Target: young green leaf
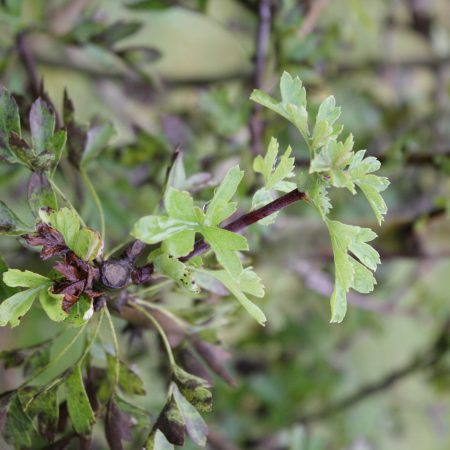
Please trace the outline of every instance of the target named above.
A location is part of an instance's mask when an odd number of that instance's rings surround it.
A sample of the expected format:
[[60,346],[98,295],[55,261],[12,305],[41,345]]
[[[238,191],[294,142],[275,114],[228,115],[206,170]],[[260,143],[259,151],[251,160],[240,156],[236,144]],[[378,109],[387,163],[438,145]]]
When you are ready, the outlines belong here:
[[233,277],[227,272],[223,270],[216,271],[206,270],[200,270],[212,276],[221,282],[236,298],[252,317],[262,325],[265,325],[266,317],[260,308],[248,299],[245,292],[258,297],[262,297],[264,294],[264,289],[258,276],[249,268],[248,268],[243,271],[239,277]]
[[22,318],[32,306],[33,302],[40,292],[48,287],[48,283],[45,283],[33,288],[22,291],[17,293],[3,301],[0,305],[0,326],[4,326],[9,323],[11,327],[18,326]]
[[6,284],[3,279],[3,275],[9,270],[9,268],[7,264],[0,254],[0,303],[5,299],[13,295],[13,294],[17,292],[17,289],[12,288],[6,285]]
[[239,166],[233,166],[227,173],[218,188],[215,190],[213,198],[208,205],[205,218],[205,225],[217,225],[230,216],[235,212],[237,207],[236,203],[230,201],[235,194],[244,174],[244,172],[240,170]]
[[184,230],[170,236],[164,241],[161,248],[166,253],[176,258],[182,257],[187,255],[193,250],[195,242],[195,230]]
[[[326,222],[330,235],[334,255],[335,277],[335,286],[330,300],[331,306],[331,322],[341,322],[345,316],[347,307],[347,300],[346,295],[351,287],[358,291],[364,293],[371,292],[376,282],[370,270],[375,270],[380,261],[378,253],[367,243],[375,238],[376,234],[369,229],[344,224],[337,221],[327,220]],[[350,252],[360,260],[358,261],[348,253]]]
[[42,290],[39,295],[39,300],[41,305],[43,309],[51,320],[56,322],[60,322],[64,320],[68,317],[68,313],[63,310],[62,303],[64,299],[64,294],[54,294],[50,287],[46,290]]
[[27,270],[23,271],[16,269],[10,269],[4,273],[3,277],[4,283],[11,287],[22,287],[33,288],[38,287],[44,284],[48,286],[51,284],[51,280],[46,277],[41,275]]
[[287,119],[295,125],[306,140],[309,134],[308,123],[308,113],[306,108],[307,104],[306,97],[306,92],[301,81],[298,77],[293,78],[289,73],[284,72],[280,81],[281,101],[279,102],[265,93],[259,90],[254,90],[251,95],[250,99],[268,108]]
[[71,371],[65,382],[67,397],[67,406],[69,414],[74,430],[81,435],[89,435],[95,422],[95,417],[90,404],[85,388],[82,377],[81,368],[81,363],[78,363]]
[[248,243],[245,237],[222,228],[214,227],[202,227],[201,231],[206,241],[210,245],[216,256],[218,261],[230,275],[237,276],[243,271],[242,263],[237,252],[237,251],[248,250]]
[[380,225],[387,211],[387,207],[380,193],[388,187],[389,181],[386,177],[382,177],[372,174],[380,168],[380,162],[374,157],[368,157],[364,158],[365,150],[360,150],[355,155],[350,165],[348,170],[353,182],[359,187],[365,196],[375,214],[375,215]]
[[79,217],[75,211],[71,208],[64,207],[57,211],[51,213],[49,216],[50,225],[54,228],[61,233],[67,246],[72,249],[77,245],[77,240],[81,225]]
[[[292,150],[289,146],[285,153],[277,164],[277,158],[279,150],[279,145],[276,139],[272,137],[267,152],[264,158],[260,155],[255,158],[253,164],[254,171],[262,174],[265,182],[264,187],[256,191],[252,199],[252,209],[257,209],[273,201],[274,196],[272,191],[278,191],[287,192],[291,191],[297,187],[296,183],[286,181],[286,178],[290,178],[294,176],[293,170],[295,158],[289,156]],[[276,219],[279,213],[275,213],[257,222],[262,225],[271,225]]]
[[145,243],[152,244],[160,242],[180,232],[187,230],[193,230],[197,227],[197,223],[176,219],[166,216],[145,216],[138,220],[138,221],[134,226],[131,235]]
[[193,293],[199,293],[200,290],[197,284],[193,279],[192,274],[192,268],[177,259],[173,255],[169,255],[165,253],[162,253],[154,257],[153,261],[156,269],[158,272],[167,276],[175,281],[183,287]]
[[75,254],[85,261],[92,262],[101,252],[103,245],[100,235],[97,231],[90,228],[83,228],[76,234],[76,238],[70,248],[74,251]]
[[[272,189],[279,190],[277,187],[284,179],[293,177],[294,175],[293,171],[295,167],[295,158],[290,157],[292,150],[289,146],[277,164],[277,158],[279,151],[279,145],[276,139],[272,137],[267,152],[264,158],[260,155],[257,156],[254,161],[253,166],[254,171],[262,174],[265,181],[265,188],[268,190]],[[291,183],[291,189],[295,189],[295,184]]]
[[[319,174],[312,174],[305,179],[299,179],[299,189],[307,193],[306,201],[315,207],[321,215],[322,220],[326,220],[329,213],[332,208],[331,202],[328,193],[328,184]],[[305,175],[304,173],[300,175]]]
[[370,157],[364,158],[365,150],[360,150],[355,154],[352,149],[353,147],[353,138],[350,134],[345,142],[332,141],[321,150],[311,162],[310,172],[322,172],[326,173],[332,185],[339,188],[346,188],[355,195],[355,184],[359,187],[366,197],[376,216],[379,223],[383,220],[383,216],[387,211],[386,205],[380,193],[388,187],[389,183],[387,178],[374,175],[373,172],[377,171],[380,167],[380,162],[374,157]]
[[92,300],[86,295],[82,295],[79,299],[71,308],[66,319],[65,318],[65,322],[73,326],[78,327],[83,326],[92,316],[94,312]]
[[336,106],[334,96],[329,96],[320,105],[312,135],[312,149],[316,150],[336,139],[342,130],[344,128],[340,125],[334,126],[334,124],[341,114],[341,108]]
[[174,187],[169,187],[165,195],[164,202],[167,213],[171,218],[191,222],[197,222],[197,217],[192,196],[186,191],[183,191],[173,188]]

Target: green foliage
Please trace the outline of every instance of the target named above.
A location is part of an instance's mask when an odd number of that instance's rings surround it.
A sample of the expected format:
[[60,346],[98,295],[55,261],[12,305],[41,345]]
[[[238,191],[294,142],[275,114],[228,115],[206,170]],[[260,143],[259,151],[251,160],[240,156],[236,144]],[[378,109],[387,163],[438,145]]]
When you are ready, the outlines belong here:
[[19,325],[22,318],[28,312],[37,296],[44,290],[48,288],[50,284],[47,282],[36,287],[19,292],[4,300],[0,305],[0,326],[4,326],[9,323],[11,327],[15,327]]
[[216,271],[207,270],[203,272],[215,278],[223,284],[236,298],[252,317],[262,325],[264,325],[267,319],[262,311],[259,307],[249,300],[245,294],[247,293],[261,298],[264,294],[264,288],[259,277],[249,268],[242,271],[239,277],[234,277],[224,270]]
[[[96,420],[104,421],[106,441],[111,449],[123,450],[122,441],[132,441],[134,432],[146,434],[146,449],[172,450],[190,438],[197,447],[207,445],[207,425],[201,414],[212,410],[211,371],[232,385],[235,381],[224,364],[226,357],[220,346],[206,341],[220,341],[219,326],[229,322],[235,308],[221,299],[230,294],[261,326],[267,323],[266,315],[253,299],[264,297],[264,285],[249,263],[256,265],[257,252],[247,253],[252,245],[272,239],[267,229],[246,237],[239,232],[252,223],[273,224],[279,215],[278,211],[262,218],[258,209],[296,193],[317,209],[328,230],[334,257],[335,282],[331,300],[331,322],[341,322],[346,314],[348,290],[370,293],[376,283],[373,273],[380,261],[378,254],[368,243],[377,236],[368,228],[346,225],[331,217],[330,188],[345,188],[353,194],[361,189],[380,224],[387,209],[381,194],[388,185],[387,179],[374,174],[380,167],[379,161],[362,150],[354,152],[352,134],[342,141],[341,111],[332,95],[321,103],[315,116],[307,101],[304,83],[285,72],[280,81],[281,102],[258,90],[250,98],[291,122],[306,142],[310,160],[308,172],[296,174],[296,143],[289,134],[278,137],[286,149],[281,153],[277,138],[271,137],[266,154],[253,158],[253,173],[241,171],[252,163],[244,157],[238,166],[234,157],[249,146],[242,129],[261,114],[240,95],[240,109],[233,102],[237,91],[224,87],[204,94],[199,107],[206,117],[195,126],[209,123],[217,136],[217,153],[226,144],[229,159],[220,167],[212,157],[210,135],[192,136],[182,122],[168,126],[168,137],[142,129],[148,118],[135,117],[134,108],[124,102],[123,109],[133,126],[132,138],[124,137],[122,127],[112,127],[119,117],[111,117],[111,122],[77,123],[73,103],[65,92],[61,119],[45,90],[30,83],[42,97],[30,100],[29,95],[10,95],[4,88],[0,92],[0,160],[17,166],[9,170],[29,171],[28,203],[35,222],[30,228],[4,203],[0,201],[0,233],[19,237],[20,242],[39,248],[41,258],[57,260],[45,276],[28,270],[9,269],[0,257],[0,326],[17,326],[38,297],[41,309],[64,330],[75,326],[74,334],[61,352],[55,356],[51,340],[33,347],[0,352],[5,368],[20,367],[26,380],[15,390],[0,398],[0,422],[5,440],[16,448],[27,448],[46,445],[57,448],[61,440],[92,436]],[[144,45],[127,44],[143,26],[140,21],[122,19],[108,24],[96,11],[80,6],[84,13],[49,33],[48,37],[96,56],[99,67],[105,60],[112,80],[125,72],[132,93],[135,83],[150,83],[155,90],[164,83],[143,68],[162,56],[158,49]],[[144,380],[127,360],[135,356],[132,352],[123,359],[112,313],[118,314],[142,312],[146,324],[158,332],[168,357],[166,403],[155,421],[146,410],[134,404],[133,396],[145,396]],[[126,5],[131,10],[153,10],[183,5],[201,12],[207,9],[207,0],[191,1],[139,1]],[[185,152],[186,170],[178,147],[164,175],[164,169],[172,142],[186,136],[187,146],[199,147],[195,156]],[[124,236],[124,223],[134,223],[130,234],[140,241],[126,247],[125,242],[103,255],[103,242],[117,244]],[[69,368],[45,383],[47,370],[64,356],[72,356]],[[0,17],[20,15],[20,5],[3,1]],[[266,335],[275,333],[279,306],[269,306],[267,316],[275,325]],[[124,281],[119,292],[106,275],[109,262],[113,280],[123,274]],[[82,337],[86,340],[81,356],[69,350]],[[88,227],[95,206],[100,232]],[[216,187],[212,174],[231,166]],[[68,407],[68,426],[58,419],[64,405]],[[102,323],[106,311],[110,331],[106,340]],[[124,328],[138,336],[142,323]],[[116,183],[104,182],[104,174],[112,172]],[[86,172],[97,167],[96,177],[91,181]],[[131,187],[126,200],[121,196],[123,186]],[[12,40],[20,47],[24,34]],[[169,277],[169,282],[153,282],[160,277]],[[242,223],[234,219],[239,207]],[[276,390],[267,389],[267,395],[277,396]],[[0,70],[7,73],[8,62]],[[57,186],[62,178],[64,190]],[[170,292],[166,299],[163,286]]]
[[[163,241],[162,250],[172,257],[183,257],[193,251],[196,233],[201,234],[213,250],[218,261],[231,276],[238,276],[243,270],[242,264],[238,252],[248,250],[247,240],[242,236],[219,227],[221,223],[236,211],[237,204],[231,201],[243,177],[243,173],[238,166],[233,166],[227,173],[219,186],[215,191],[212,199],[207,205],[206,213],[194,205],[193,199],[188,192],[169,187],[165,196],[165,205],[167,216],[158,216],[154,215],[141,218],[135,225],[132,232],[133,236],[149,244],[157,243]],[[183,268],[174,264],[171,270],[174,274],[183,272]],[[176,274],[175,279],[180,279]]]
[[[332,206],[327,192],[330,187],[346,188],[355,195],[355,185],[361,189],[374,212],[380,224],[388,209],[380,193],[386,189],[389,183],[387,178],[372,174],[381,167],[379,161],[374,157],[364,158],[365,151],[361,150],[355,153],[353,149],[353,138],[350,134],[344,142],[338,140],[344,126],[337,122],[342,110],[336,106],[334,96],[327,97],[319,106],[312,133],[309,132],[306,92],[299,78],[293,78],[286,71],[280,80],[281,103],[261,91],[254,91],[251,98],[281,115],[294,124],[300,132],[306,143],[310,154],[309,176],[303,173],[299,179],[298,188],[306,191],[307,199],[319,212],[329,231],[334,255],[335,271],[335,286],[330,300],[331,306],[331,322],[342,322],[347,309],[347,293],[351,287],[361,293],[371,292],[376,282],[372,274],[379,262],[378,253],[365,242],[375,239],[376,235],[371,230],[350,226],[328,218]],[[269,174],[278,151],[273,140],[264,160],[260,157],[255,160],[254,170],[263,173],[266,183],[270,180]],[[292,172],[286,154],[285,163],[286,168],[282,169],[283,158],[278,167],[280,174]],[[277,181],[276,173],[275,169],[273,176]],[[357,259],[348,254],[349,250]]]
[[67,394],[67,407],[71,421],[76,432],[82,435],[89,435],[92,427],[95,421],[94,413],[92,410],[85,388],[82,377],[82,372],[81,363],[78,363],[71,371],[65,383]]
[[17,448],[30,447],[32,444],[32,436],[35,430],[32,420],[24,410],[23,405],[18,394],[15,394],[10,402],[3,430],[3,435],[6,441],[7,442]]
[[65,244],[79,257],[84,260],[90,262],[98,256],[102,250],[103,244],[99,233],[95,230],[81,226],[79,215],[72,209],[64,207],[49,214],[42,213],[40,216],[54,228],[62,234]]
[[[266,154],[263,158],[260,154],[255,158],[253,164],[253,170],[258,173],[262,174],[264,181],[264,186],[256,191],[252,200],[252,207],[255,209],[270,203],[274,198],[273,191],[288,192],[296,188],[295,182],[285,180],[295,176],[294,172],[295,164],[295,158],[290,156],[292,151],[289,146],[278,162],[277,161],[279,150],[279,145],[277,140],[272,137]],[[268,225],[273,223],[279,215],[276,213],[258,222],[263,225]]]

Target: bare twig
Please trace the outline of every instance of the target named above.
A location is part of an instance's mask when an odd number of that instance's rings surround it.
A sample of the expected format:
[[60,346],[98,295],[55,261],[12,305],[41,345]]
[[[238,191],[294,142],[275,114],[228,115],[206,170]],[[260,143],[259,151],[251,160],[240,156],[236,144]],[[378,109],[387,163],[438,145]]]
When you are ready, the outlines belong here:
[[31,31],[29,30],[23,30],[16,35],[16,45],[19,57],[25,69],[29,82],[32,94],[35,98],[40,97],[44,100],[53,111],[55,115],[56,127],[61,129],[61,120],[53,103],[43,88],[43,83],[39,75],[36,62],[28,47],[26,35]]
[[328,4],[330,0],[315,0],[312,4],[298,32],[298,37],[303,40],[307,36],[312,33],[312,32],[316,26],[322,12]]
[[[263,78],[269,44],[272,16],[272,8],[275,0],[261,0],[259,7],[259,24],[256,41],[256,59],[255,64],[253,84],[256,89],[262,89]],[[254,155],[263,153],[263,123],[260,117],[261,105],[255,103],[252,107],[249,123],[249,128],[251,140],[251,149]]]
[[41,90],[41,83],[37,68],[35,61],[28,48],[26,40],[27,30],[24,30],[17,34],[16,40],[17,50],[21,61],[24,66],[30,85],[31,90],[34,97],[39,97]]

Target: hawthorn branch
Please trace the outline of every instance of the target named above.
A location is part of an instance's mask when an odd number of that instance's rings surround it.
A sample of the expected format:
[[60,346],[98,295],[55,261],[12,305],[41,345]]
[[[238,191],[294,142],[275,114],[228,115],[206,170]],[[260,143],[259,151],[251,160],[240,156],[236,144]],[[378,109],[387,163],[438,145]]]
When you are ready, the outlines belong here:
[[[130,276],[133,283],[137,285],[147,283],[150,279],[154,271],[154,267],[152,263],[136,268],[134,263],[147,245],[138,240],[132,243],[118,259],[112,259],[100,264],[101,278],[103,284],[107,287],[113,289],[123,288],[127,285]],[[234,232],[239,232],[251,225],[279,211],[296,202],[306,198],[306,194],[296,189],[276,199],[264,206],[241,216],[222,228]],[[196,256],[203,254],[209,249],[209,245],[202,239],[196,242],[194,248],[191,253],[181,258],[180,261],[185,262]]]
[[[245,228],[267,217],[297,201],[305,199],[306,194],[295,189],[264,206],[248,213],[238,218],[227,225],[223,228],[236,233],[241,231]],[[196,242],[193,251],[184,257],[180,258],[183,263],[194,257],[202,254],[209,249],[209,246],[203,239]]]

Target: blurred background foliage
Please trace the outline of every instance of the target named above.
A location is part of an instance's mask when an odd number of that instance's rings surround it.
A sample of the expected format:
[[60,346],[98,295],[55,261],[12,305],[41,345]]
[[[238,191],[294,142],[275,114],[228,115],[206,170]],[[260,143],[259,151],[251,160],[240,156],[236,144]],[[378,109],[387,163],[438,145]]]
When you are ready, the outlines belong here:
[[[180,144],[191,188],[200,198],[237,160],[245,170],[251,168],[252,154],[262,150],[273,135],[293,147],[298,167],[305,166],[307,151],[290,124],[250,104],[248,97],[254,86],[273,93],[283,69],[304,80],[314,107],[331,92],[342,107],[344,126],[355,134],[356,146],[383,160],[383,172],[393,183],[386,193],[389,213],[383,226],[378,227],[365,204],[342,193],[335,199],[336,213],[350,223],[372,226],[380,236],[375,245],[383,257],[374,295],[349,295],[350,309],[341,325],[328,325],[330,284],[330,244],[314,210],[298,204],[286,210],[271,229],[255,226],[247,231],[252,250],[249,261],[261,275],[268,291],[262,303],[269,322],[263,329],[239,309],[231,316],[226,304],[208,333],[232,353],[228,364],[236,379],[235,389],[215,378],[214,412],[206,417],[211,427],[211,449],[363,450],[446,449],[450,448],[450,355],[437,339],[449,320],[450,194],[450,5],[448,0],[188,0],[172,1],[4,0],[0,2],[0,82],[27,104],[31,101],[29,71],[20,54],[20,35],[34,59],[48,94],[59,110],[65,88],[74,103],[76,119],[82,122],[110,119],[118,132],[112,146],[100,156],[91,172],[106,212],[107,250],[124,241],[136,219],[154,210],[174,147]],[[148,335],[132,344],[127,354],[136,363],[149,391],[143,404],[156,412],[164,401],[165,387],[159,371],[161,355],[156,337]],[[59,330],[36,310],[19,330],[0,329],[1,349],[39,342]],[[0,163],[0,195],[22,218],[27,218],[25,170]],[[90,225],[98,227],[95,206],[66,161],[57,177]],[[0,249],[9,265],[39,269],[39,258],[6,237],[0,238]],[[192,314],[192,301],[168,292],[163,301],[185,316]],[[3,391],[19,385],[19,371],[0,369],[0,384]],[[249,170],[241,190],[240,210],[249,210],[247,195],[257,183]],[[106,448],[100,436],[95,448]],[[206,299],[216,305],[220,298]]]

